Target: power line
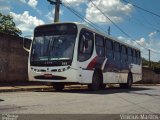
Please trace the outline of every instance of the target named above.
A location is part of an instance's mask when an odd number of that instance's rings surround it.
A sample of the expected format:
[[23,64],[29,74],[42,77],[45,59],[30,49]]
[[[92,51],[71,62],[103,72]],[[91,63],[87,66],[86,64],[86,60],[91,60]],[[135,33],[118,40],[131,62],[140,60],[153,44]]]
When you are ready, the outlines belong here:
[[[65,7],[78,17],[84,21],[97,30],[99,30],[95,27],[97,27],[103,31],[105,31],[103,29],[98,26],[88,19],[86,18],[74,9],[64,4],[61,4]],[[125,32],[117,25],[107,16],[103,13],[103,11],[96,6],[93,2],[94,1],[90,0],[95,7],[106,17],[107,17],[107,20],[108,18],[111,22],[113,24],[123,33],[128,37],[132,38],[130,36],[130,35]],[[132,39],[131,40],[135,41],[135,43],[144,48],[153,52],[156,52],[154,51],[149,49],[143,46],[136,41],[137,40]],[[70,5],[67,1],[66,2]]]
[[87,21],[85,20],[84,19],[82,16],[77,13],[71,8],[70,7],[63,4],[61,4],[65,7],[78,17],[82,20],[89,24],[91,26],[95,29],[98,30],[97,28]]
[[[85,21],[85,22],[87,22],[87,23],[97,30],[97,28],[94,27],[96,26],[103,31],[104,31],[103,29],[96,25],[88,19],[86,18],[79,13],[77,11],[72,8],[68,6],[67,6],[65,4],[62,4],[65,7],[70,10],[71,12],[74,13],[76,16]],[[109,17],[106,16],[115,26],[117,26],[121,32],[123,31],[126,36],[131,38],[128,34],[124,32],[119,26],[114,23]],[[131,40],[135,41],[136,44],[138,44],[140,46],[148,50],[149,49],[141,45],[141,44],[140,44],[136,41],[132,39]],[[70,4],[66,1],[67,3]],[[100,9],[99,10],[102,12]],[[88,23],[87,21],[89,21]],[[88,20],[86,21],[86,20]],[[91,2],[92,2],[92,1]],[[94,4],[94,3],[93,3]],[[85,20],[86,19],[86,20]],[[90,23],[89,23],[90,22]],[[93,24],[93,25],[92,25]],[[93,25],[94,25],[94,26]],[[122,31],[121,31],[122,30]]]
[[[158,27],[157,29],[158,26],[154,24],[147,20],[145,16],[140,12],[144,11],[140,9],[137,10],[141,10],[139,12],[139,14],[142,14],[140,16],[143,18],[143,22],[142,22],[138,19],[136,17],[133,19],[135,19],[139,22],[140,22],[141,25],[145,27],[147,27],[153,29],[157,31],[160,31]],[[152,14],[151,13],[152,17],[151,17],[155,22],[157,24],[159,23],[153,18],[156,17]],[[132,4],[128,2],[124,0],[125,3]],[[145,25],[144,22],[148,23]],[[133,7],[138,8],[136,6]],[[146,11],[145,10],[145,12],[146,12]],[[145,20],[144,21],[144,19],[145,19]]]
[[[105,31],[103,29],[96,25],[88,19],[81,15],[80,13],[78,13],[77,11],[70,7],[65,5],[65,4],[62,3],[63,6],[66,7],[67,9],[70,10],[72,13],[74,13],[75,15],[86,22],[90,25],[97,30],[97,28],[95,26],[97,26],[98,28],[101,29],[102,31]],[[131,40],[135,41],[135,43],[137,43],[138,45],[148,50],[148,48],[147,48],[138,43],[137,41],[133,40],[132,38]],[[105,16],[112,21],[113,24],[122,30],[121,33],[123,30],[111,20],[109,17]],[[131,38],[127,33],[124,32],[125,35],[128,37],[130,37]],[[69,4],[68,2],[66,1]],[[86,20],[88,20],[86,21]],[[89,23],[89,22],[91,22]],[[100,10],[100,9],[99,9]],[[86,20],[85,19],[86,19]],[[89,22],[88,21],[89,21]],[[93,25],[92,25],[93,24]],[[94,26],[93,25],[94,25]]]
[[[131,38],[130,35],[124,31],[115,23],[106,15],[105,14],[92,0],[89,0],[96,8],[97,9],[111,22],[116,28],[117,26],[117,30],[118,29],[125,35],[130,38],[132,39],[130,40],[136,41],[135,42],[135,43],[142,47],[155,53],[158,53],[148,48],[143,46],[140,44],[135,40]],[[159,52],[158,54],[160,54]]]
[[151,49],[151,53],[152,52],[156,54],[160,54],[160,52],[157,52]]
[[89,0],[96,8],[97,9],[110,21],[116,28],[117,26],[117,30],[118,29],[124,34],[128,37],[130,37],[129,34],[128,34],[124,31],[116,24],[107,16],[105,14],[101,9],[96,6],[92,0]]
[[[153,22],[152,23],[149,20],[146,19],[146,17],[143,15],[142,11],[139,11],[140,14],[142,14],[140,15],[143,18],[143,22],[146,22],[148,26],[150,26],[156,30],[158,30],[159,28],[157,28],[158,26],[154,25]],[[151,17],[152,19],[153,17]],[[145,20],[144,19],[145,19]],[[154,20],[155,21],[155,20]],[[155,23],[156,23],[156,22]]]
[[[95,3],[91,0],[89,0],[96,8],[97,9],[108,19],[111,23],[125,35],[130,38],[131,38],[129,34],[124,31],[115,23],[106,15],[105,14],[99,7],[98,8],[96,4],[95,6]],[[149,49],[145,47],[138,43],[136,40],[132,39],[131,40],[135,41],[138,45],[146,49]]]
[[143,55],[148,56],[148,54],[143,52],[141,52]]
[[[75,10],[72,8],[68,6],[65,6],[63,3],[64,7],[66,7],[68,9],[78,17],[85,21],[86,22],[90,25],[97,30],[97,28],[95,28],[95,26],[102,30],[103,32],[104,30],[98,26],[88,19],[83,16]],[[90,0],[93,5],[108,19],[109,19],[111,23],[117,27],[120,31],[128,37],[131,38],[129,34],[128,34],[124,31],[115,23],[107,16],[106,16],[102,10],[96,6],[92,0]],[[131,40],[135,41],[135,43],[144,48],[153,52],[156,52],[152,50],[150,50],[150,49],[143,46],[136,41],[137,40],[132,39]],[[67,1],[66,2],[69,4]]]
[[[102,28],[95,24],[93,22],[86,18],[78,12],[72,8],[63,4],[63,6],[67,8],[68,9],[78,17],[87,23],[95,29],[98,30],[97,28],[101,29],[104,33],[104,30]],[[89,1],[103,14],[106,18],[110,20],[110,22],[114,25],[124,34],[128,37],[131,38],[129,34],[128,34],[124,31],[115,23],[106,15],[104,13],[101,9],[96,6],[92,0]],[[63,3],[59,0],[55,0],[57,1],[55,2],[51,0],[46,0],[49,2],[51,3],[49,4],[56,4],[54,5],[58,6],[56,11],[55,9],[55,20],[53,21],[58,22],[59,20],[59,5]],[[146,49],[155,53],[159,53],[160,52],[156,52],[147,48],[143,46],[133,39],[130,39],[136,42],[137,44]],[[123,0],[126,2],[128,1]],[[69,4],[67,1],[66,2]],[[106,31],[105,32],[106,34]]]
[[[141,55],[141,56],[145,58],[146,59],[148,59],[149,55],[150,54],[144,53],[142,50]],[[160,60],[160,58],[156,57],[152,55],[151,60],[151,61],[158,60],[156,61]]]
[[[151,13],[149,14],[154,15],[153,18],[155,16],[160,17],[160,15],[157,14],[145,9],[134,4],[132,4],[134,7],[146,12]],[[157,52],[150,49],[148,49],[149,51],[155,53],[156,54],[160,54],[160,52]],[[130,3],[125,0],[122,0],[125,2],[130,4],[132,3]],[[146,20],[148,23],[149,24],[153,26],[151,23]],[[153,29],[157,29],[155,30],[160,31],[156,28]],[[142,15],[142,14],[141,13],[141,15]],[[143,17],[144,17],[144,16],[143,15]],[[157,59],[157,58],[156,57],[156,59]]]
[[[132,4],[132,5],[137,8],[149,13],[160,18],[160,15],[157,14],[151,11],[145,9],[134,4]],[[122,0],[126,3],[127,3],[131,4],[131,3],[125,0]]]
[[[62,3],[63,6],[65,7],[78,17],[90,25],[95,29],[98,31],[100,30],[98,30],[99,28],[102,32],[106,33],[109,31],[106,31],[99,26],[93,23],[93,22],[86,18],[84,16],[74,9],[70,7],[65,5],[65,4]],[[67,1],[65,2],[70,5]],[[98,29],[97,30],[97,28],[98,28]]]
[[[88,19],[83,16],[75,10],[74,9],[70,7],[65,5],[66,4],[61,4],[68,9],[78,17],[86,22],[90,25],[97,30],[98,29],[94,26],[96,26],[103,31],[105,31],[103,29],[96,25]],[[111,22],[113,24],[123,33],[128,37],[131,38],[130,35],[129,35],[125,32],[117,25],[107,16],[94,4],[92,0],[90,0],[95,7],[102,13],[103,13],[104,16],[108,18]],[[134,41],[135,41],[138,45],[148,50],[149,49],[143,46],[133,39],[130,39]],[[67,1],[66,2],[69,4]],[[88,21],[90,22],[87,22]]]

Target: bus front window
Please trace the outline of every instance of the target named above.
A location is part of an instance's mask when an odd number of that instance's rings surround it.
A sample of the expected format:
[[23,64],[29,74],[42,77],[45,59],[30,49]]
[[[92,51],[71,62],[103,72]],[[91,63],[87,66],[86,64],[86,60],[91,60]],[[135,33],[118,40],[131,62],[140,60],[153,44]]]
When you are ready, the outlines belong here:
[[47,34],[41,35],[41,34],[34,37],[34,39],[31,52],[31,64],[36,65],[38,62],[38,65],[42,65],[47,62],[53,64],[56,60],[56,62],[59,61],[67,60],[72,61],[73,54],[74,50],[74,46],[76,39],[76,33],[72,34],[74,33],[62,32],[57,32],[56,30],[56,34]]
[[75,35],[65,35],[61,36],[55,35],[57,36],[45,36],[35,37],[35,39],[33,45],[32,56],[32,60],[50,60],[67,59],[72,59],[72,56],[74,47],[75,39]]

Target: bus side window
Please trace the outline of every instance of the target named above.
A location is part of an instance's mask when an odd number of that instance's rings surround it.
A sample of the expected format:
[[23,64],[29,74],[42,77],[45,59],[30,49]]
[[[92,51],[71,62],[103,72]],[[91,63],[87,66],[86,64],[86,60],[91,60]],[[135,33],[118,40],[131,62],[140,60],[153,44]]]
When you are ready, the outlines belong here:
[[87,60],[91,57],[93,50],[93,39],[94,41],[93,33],[89,31],[85,30],[87,29],[82,29],[80,33],[79,39],[78,54],[78,59],[79,61],[83,61]]
[[138,64],[138,51],[135,51],[135,52],[136,64]]
[[137,51],[137,64],[139,64],[140,66],[141,62],[140,51]]
[[133,56],[132,58],[133,54],[132,49],[128,47],[128,59],[129,63],[132,63],[133,61]]
[[133,63],[137,64],[136,61],[136,50],[133,49]]
[[120,60],[121,59],[120,50],[120,44],[117,42],[115,42],[114,45],[114,54],[115,60]]
[[105,56],[105,51],[104,44],[105,46],[104,41],[104,37],[100,36],[101,35],[96,35],[95,37],[96,47],[96,51],[98,56],[103,57]]
[[141,52],[139,50],[139,64],[143,64],[140,62],[142,62],[141,59]]
[[123,63],[126,63],[128,58],[127,55],[127,47],[123,45],[122,44],[121,51],[121,59]]
[[113,59],[114,56],[113,51],[113,41],[108,39],[109,38],[106,38],[106,42],[105,46],[106,50],[106,57],[109,59]]

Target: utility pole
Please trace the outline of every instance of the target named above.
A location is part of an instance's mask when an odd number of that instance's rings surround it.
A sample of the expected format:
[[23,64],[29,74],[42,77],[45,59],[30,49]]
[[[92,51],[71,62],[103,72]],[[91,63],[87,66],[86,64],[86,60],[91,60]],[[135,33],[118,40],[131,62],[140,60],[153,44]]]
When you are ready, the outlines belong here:
[[60,0],[51,1],[53,0],[48,0],[47,1],[51,3],[49,4],[55,5],[55,11],[54,22],[59,22],[60,6],[61,2]]
[[150,57],[150,49],[148,49],[149,53],[149,61],[148,65],[149,63],[149,68],[151,68],[151,64]]

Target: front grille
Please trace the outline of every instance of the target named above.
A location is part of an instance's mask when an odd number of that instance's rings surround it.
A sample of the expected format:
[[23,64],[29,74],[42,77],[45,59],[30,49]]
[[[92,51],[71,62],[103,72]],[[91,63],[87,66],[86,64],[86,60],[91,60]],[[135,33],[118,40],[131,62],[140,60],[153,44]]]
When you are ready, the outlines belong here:
[[53,75],[51,77],[47,77],[43,75],[39,75],[41,76],[37,76],[33,77],[36,79],[49,80],[65,80],[66,78],[67,77]]

